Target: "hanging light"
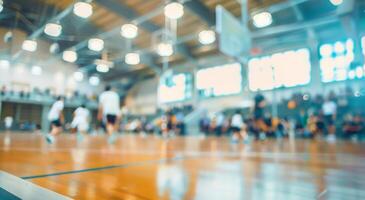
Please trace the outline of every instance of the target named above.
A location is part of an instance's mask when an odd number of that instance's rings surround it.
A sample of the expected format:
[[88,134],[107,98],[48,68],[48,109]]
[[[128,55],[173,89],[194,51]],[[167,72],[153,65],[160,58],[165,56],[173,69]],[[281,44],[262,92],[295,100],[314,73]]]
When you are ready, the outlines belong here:
[[167,18],[172,19],[178,19],[182,17],[184,13],[184,6],[181,4],[177,2],[173,2],[168,4],[164,7],[164,14]]
[[76,81],[81,82],[83,80],[84,76],[82,72],[78,71],[77,71],[73,73],[73,77]]
[[109,70],[109,66],[105,64],[100,63],[101,64],[99,64],[96,66],[96,70],[101,73],[107,73]]
[[272,24],[273,21],[271,13],[267,12],[260,12],[262,13],[255,14],[253,17],[253,24],[256,26],[254,27],[261,28],[266,27]]
[[10,62],[8,60],[2,59],[0,61],[0,69],[4,69],[5,70],[9,69],[10,65]]
[[161,56],[171,56],[173,53],[173,48],[171,44],[169,43],[160,43],[159,45],[158,43],[157,49],[157,53]]
[[335,6],[337,6],[343,3],[343,0],[330,0],[331,3]]
[[215,32],[211,30],[203,30],[205,31],[201,31],[198,36],[199,38],[199,42],[204,45],[207,45],[212,43],[215,42],[216,38],[215,36]]
[[33,52],[37,50],[37,42],[35,40],[31,40],[27,39],[29,40],[25,40],[22,45],[22,49],[26,51]]
[[132,65],[136,65],[140,63],[140,55],[137,53],[127,53],[125,56],[125,60],[126,64]]
[[90,77],[89,80],[90,85],[95,86],[99,85],[100,81],[99,77],[94,75]]
[[138,34],[138,27],[136,25],[132,24],[124,24],[121,28],[121,35],[126,38],[130,39],[135,38]]
[[57,37],[61,35],[62,31],[62,26],[60,24],[56,23],[47,23],[44,29],[44,33],[48,35],[53,37]]
[[104,46],[104,41],[102,39],[96,38],[91,38],[90,40],[89,38],[88,44],[88,48],[91,50],[95,51],[99,51],[103,50]]
[[65,51],[64,51],[62,56],[63,60],[68,62],[73,63],[77,60],[77,56],[78,57],[76,52],[72,50],[67,50]]
[[73,10],[74,14],[82,18],[87,18],[91,16],[93,12],[93,10],[92,5],[86,2],[78,2],[74,4],[74,6]]
[[35,75],[41,75],[43,70],[42,69],[40,66],[32,66],[31,71],[32,74]]

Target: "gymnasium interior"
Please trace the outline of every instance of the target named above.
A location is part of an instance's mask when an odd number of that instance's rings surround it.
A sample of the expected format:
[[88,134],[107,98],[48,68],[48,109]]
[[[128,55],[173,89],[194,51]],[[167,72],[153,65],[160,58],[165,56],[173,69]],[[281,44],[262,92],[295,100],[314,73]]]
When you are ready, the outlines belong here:
[[15,200],[118,199],[125,200],[248,200],[365,199],[365,0],[0,0],[0,200]]

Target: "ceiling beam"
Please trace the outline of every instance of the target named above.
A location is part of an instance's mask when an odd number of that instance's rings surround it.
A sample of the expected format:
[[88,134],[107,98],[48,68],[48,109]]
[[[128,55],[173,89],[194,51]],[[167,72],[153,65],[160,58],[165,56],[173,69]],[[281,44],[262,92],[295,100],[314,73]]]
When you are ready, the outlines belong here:
[[188,8],[193,12],[210,27],[215,25],[215,12],[212,11],[201,2],[201,0],[193,0],[186,2],[184,5]]

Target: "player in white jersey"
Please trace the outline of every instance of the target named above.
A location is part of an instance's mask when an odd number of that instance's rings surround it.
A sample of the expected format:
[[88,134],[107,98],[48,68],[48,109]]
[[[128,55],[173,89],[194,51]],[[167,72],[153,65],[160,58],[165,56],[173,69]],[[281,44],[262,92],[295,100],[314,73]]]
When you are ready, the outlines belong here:
[[113,91],[110,86],[106,86],[105,90],[99,97],[99,110],[98,117],[99,121],[101,121],[105,122],[106,130],[107,133],[109,137],[109,140],[108,138],[109,143],[114,143],[115,138],[114,134],[117,130],[117,125],[119,120],[120,110],[120,98],[117,92]]
[[90,120],[89,119],[90,113],[89,111],[83,103],[82,105],[77,108],[74,112],[74,116],[73,120],[71,124],[71,127],[77,130],[77,137],[78,141],[81,141],[83,139],[83,135],[86,134],[89,128],[89,124]]
[[51,130],[49,134],[47,134],[46,139],[48,143],[52,143],[55,141],[55,137],[54,136],[58,135],[62,130],[62,124],[64,120],[63,114],[64,104],[64,98],[60,96],[58,98],[57,96],[57,101],[53,104],[48,114],[48,119],[51,123]]

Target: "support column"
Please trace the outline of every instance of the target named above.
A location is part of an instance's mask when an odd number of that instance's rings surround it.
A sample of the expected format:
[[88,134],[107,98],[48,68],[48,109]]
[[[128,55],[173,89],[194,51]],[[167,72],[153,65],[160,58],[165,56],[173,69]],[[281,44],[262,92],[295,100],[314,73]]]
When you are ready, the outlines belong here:
[[50,106],[48,105],[43,105],[42,108],[41,125],[41,129],[43,134],[47,134],[49,132],[49,128],[50,124],[48,118],[48,113],[50,109]]

